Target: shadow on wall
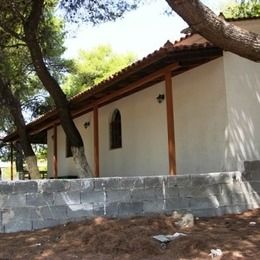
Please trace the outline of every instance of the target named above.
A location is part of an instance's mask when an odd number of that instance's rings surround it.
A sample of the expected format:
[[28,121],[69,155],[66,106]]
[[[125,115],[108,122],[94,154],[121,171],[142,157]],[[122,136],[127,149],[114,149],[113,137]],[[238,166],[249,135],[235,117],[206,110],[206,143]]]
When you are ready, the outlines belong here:
[[232,87],[228,86],[227,93],[228,123],[228,125],[225,131],[225,138],[226,142],[225,153],[226,170],[243,170],[243,162],[247,160],[256,160],[260,159],[260,81],[257,73],[242,73],[240,76],[236,74],[236,81],[237,85],[234,83]]

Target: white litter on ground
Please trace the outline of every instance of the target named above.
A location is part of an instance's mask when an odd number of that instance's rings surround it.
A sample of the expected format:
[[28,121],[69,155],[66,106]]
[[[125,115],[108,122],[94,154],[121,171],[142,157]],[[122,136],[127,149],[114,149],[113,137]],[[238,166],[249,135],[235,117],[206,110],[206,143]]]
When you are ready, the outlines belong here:
[[187,234],[177,232],[172,235],[157,235],[152,237],[162,243],[167,243],[176,239],[183,236],[187,236]]
[[213,259],[216,257],[224,255],[223,254],[221,250],[222,249],[211,249],[210,252],[212,252],[208,255],[212,257],[210,258]]

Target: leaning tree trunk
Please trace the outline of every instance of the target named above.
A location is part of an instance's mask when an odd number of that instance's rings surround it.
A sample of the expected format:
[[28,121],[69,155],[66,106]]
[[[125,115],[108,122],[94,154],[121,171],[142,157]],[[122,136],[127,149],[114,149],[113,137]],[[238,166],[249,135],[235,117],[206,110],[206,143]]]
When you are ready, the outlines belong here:
[[30,52],[33,64],[35,68],[37,74],[42,83],[45,88],[49,93],[53,99],[57,108],[61,124],[66,135],[71,145],[71,149],[73,156],[74,161],[79,171],[79,175],[81,178],[88,177],[92,177],[91,171],[89,166],[85,155],[83,142],[80,134],[73,121],[70,113],[69,106],[66,96],[63,92],[58,83],[51,75],[46,66],[44,62],[42,51],[36,35],[43,8],[44,0],[33,0],[33,4],[31,12],[24,26],[25,38],[25,42]]
[[206,6],[198,0],[166,0],[170,7],[186,21],[193,30],[199,33],[211,42],[217,46],[227,51],[230,51],[236,54],[254,61],[260,61],[260,35],[256,33],[250,32],[246,30],[225,21],[219,17],[218,17]]
[[24,179],[23,173],[24,175],[24,169],[23,165],[24,161],[23,151],[21,145],[19,141],[18,141],[14,144],[15,152],[15,156],[16,168],[16,172],[19,173],[19,179]]
[[0,94],[3,103],[8,109],[13,118],[19,136],[20,142],[24,153],[26,164],[27,162],[28,169],[31,179],[40,179],[40,174],[37,165],[37,160],[34,152],[31,146],[26,128],[25,122],[22,114],[20,102],[16,99],[11,90],[9,86],[4,82],[2,78],[0,78]]

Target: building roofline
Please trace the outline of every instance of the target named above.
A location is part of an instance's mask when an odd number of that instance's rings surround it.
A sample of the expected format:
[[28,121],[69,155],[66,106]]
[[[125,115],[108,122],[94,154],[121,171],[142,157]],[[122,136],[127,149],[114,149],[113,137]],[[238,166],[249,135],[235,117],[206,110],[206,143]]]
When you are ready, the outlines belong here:
[[[178,63],[186,58],[186,60],[192,59],[193,56],[198,55],[197,60],[201,53],[205,56],[201,57],[204,63],[209,59],[209,60],[222,55],[222,49],[219,48],[208,42],[201,44],[184,45],[176,46],[168,40],[162,47],[152,53],[130,65],[88,90],[80,93],[69,99],[69,106],[76,115],[77,110],[82,109],[81,105],[93,102],[99,98],[99,96],[103,96],[112,91],[116,91],[122,87],[121,85],[128,84],[135,81],[140,78],[145,74],[149,75],[150,71],[155,70],[161,66],[166,66],[168,62],[174,63]],[[26,126],[30,134],[37,132],[37,127],[43,131],[49,129],[45,122],[48,122],[48,126],[52,122],[57,124],[58,120],[58,113],[56,108],[55,108],[28,124]],[[19,137],[16,132],[5,137],[3,141],[7,142],[15,140]],[[188,65],[181,65],[184,71],[188,69]]]

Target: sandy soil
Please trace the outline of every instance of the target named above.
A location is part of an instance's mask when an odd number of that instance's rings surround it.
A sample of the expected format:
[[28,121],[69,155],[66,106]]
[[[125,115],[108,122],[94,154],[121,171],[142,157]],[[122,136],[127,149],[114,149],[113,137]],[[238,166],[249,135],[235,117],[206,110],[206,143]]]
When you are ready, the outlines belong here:
[[[0,235],[0,259],[96,259],[119,259],[117,260],[131,259],[212,259],[209,255],[211,249],[218,248],[223,251],[222,259],[260,259],[260,210],[250,211],[240,215],[232,215],[216,218],[201,218],[196,220],[194,228],[186,230],[181,230],[176,227],[171,216],[146,217],[121,220],[106,219],[102,218],[64,225],[49,229],[45,229],[32,232],[23,232]],[[189,235],[170,242],[165,250],[160,248],[160,243],[154,240],[151,236],[161,234],[172,234],[176,232],[183,232]],[[256,222],[256,225],[249,225],[251,221]]]

